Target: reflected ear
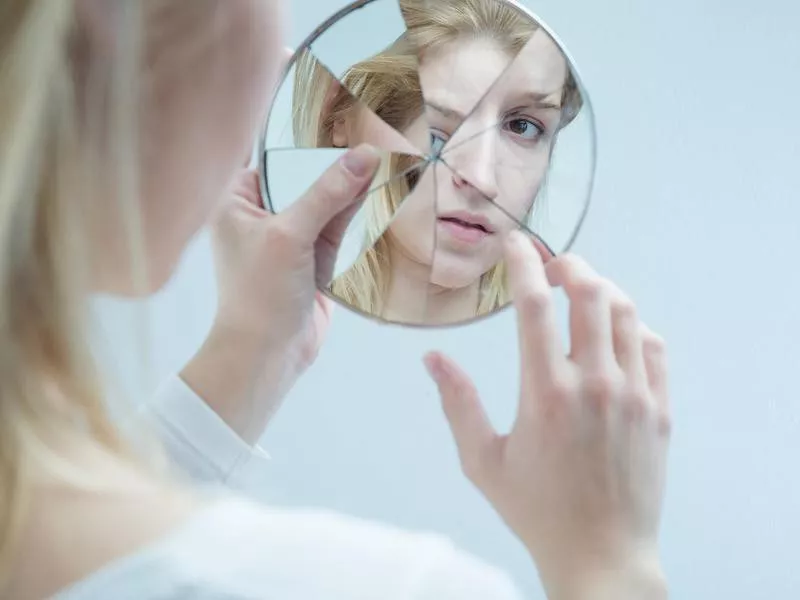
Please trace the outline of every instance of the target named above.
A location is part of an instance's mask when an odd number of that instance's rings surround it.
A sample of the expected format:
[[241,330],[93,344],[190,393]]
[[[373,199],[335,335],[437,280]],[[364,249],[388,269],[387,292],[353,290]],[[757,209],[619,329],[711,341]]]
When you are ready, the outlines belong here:
[[341,118],[338,118],[334,120],[331,132],[331,142],[334,147],[339,148],[344,148],[349,147],[349,144],[347,132],[347,124],[345,119]]
[[[326,95],[323,103],[322,110],[326,120],[330,116],[343,89],[341,83],[337,80],[330,78]],[[348,139],[346,127],[346,122],[344,118],[335,118],[332,125],[331,132],[331,142],[334,147],[340,148],[344,148],[348,146]]]
[[324,100],[322,109],[325,114],[329,114],[333,107],[336,100],[342,90],[342,84],[328,75],[329,80],[328,89]]

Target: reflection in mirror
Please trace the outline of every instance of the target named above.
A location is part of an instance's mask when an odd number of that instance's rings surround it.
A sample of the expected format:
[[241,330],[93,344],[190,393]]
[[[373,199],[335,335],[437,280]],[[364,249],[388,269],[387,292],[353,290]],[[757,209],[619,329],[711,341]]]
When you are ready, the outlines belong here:
[[368,143],[383,151],[421,156],[425,154],[383,116],[376,114],[364,97],[363,86],[360,96],[356,97],[350,90],[354,87],[359,87],[359,81],[350,75],[343,81],[336,79],[329,69],[310,51],[301,51],[295,58],[284,81],[278,88],[269,118],[265,150],[272,151],[283,149],[318,148],[346,148]]
[[429,309],[424,323],[431,325],[446,325],[465,322],[501,310],[512,301],[503,260],[504,240],[513,230],[521,230],[528,234],[545,262],[554,256],[552,250],[524,224],[530,212],[530,203],[520,203],[515,214],[510,213],[459,174],[440,161],[437,180],[436,243],[431,271]]
[[494,80],[505,71],[536,29],[536,24],[528,14],[503,1],[469,0],[462,2],[443,2],[436,0],[401,0],[400,7],[408,31],[403,39],[414,51],[420,66],[420,80],[424,113],[430,126],[432,155],[438,153],[450,135],[461,126],[466,116],[471,114],[480,100],[492,87]]
[[468,189],[496,205],[513,219],[528,227],[552,249],[563,250],[568,247],[582,220],[590,192],[593,172],[593,130],[582,118],[582,96],[568,60],[551,36],[544,29],[537,29],[512,61],[493,82],[468,117],[442,147],[441,158],[457,174],[458,189]]
[[[502,237],[514,228],[528,232],[545,257],[570,248],[587,211],[594,173],[595,137],[591,107],[572,62],[546,26],[510,0],[462,0],[458,2],[414,0],[358,0],[317,30],[296,54],[274,104],[262,135],[263,162],[262,185],[271,209],[278,212],[301,194],[287,179],[300,180],[306,186],[345,149],[367,141],[384,153],[384,160],[363,205],[347,232],[333,281],[326,291],[335,299],[361,313],[385,321],[419,326],[450,325],[469,321],[500,310],[511,301],[502,263]],[[397,27],[397,37],[377,40],[374,35],[361,35],[367,11],[384,13]]]
[[[359,210],[353,216],[344,233],[333,272],[334,280],[364,258],[365,251],[376,243],[391,219],[391,215],[414,188],[418,172],[427,164],[418,157],[399,153],[380,151],[382,161],[370,185],[365,191]],[[264,156],[264,171],[270,183],[268,192],[264,196],[269,210],[278,214],[302,197],[313,182],[342,157],[348,148],[291,149],[282,148],[266,152]],[[388,196],[392,198],[392,211],[383,217],[379,210]],[[381,215],[381,219],[376,219],[376,213]]]
[[426,323],[433,257],[436,244],[434,227],[423,225],[434,221],[435,209],[434,199],[436,164],[410,172],[405,176],[380,189],[365,206],[366,242],[364,251],[348,270],[333,282],[330,290],[334,296],[362,313],[397,323],[415,325]]

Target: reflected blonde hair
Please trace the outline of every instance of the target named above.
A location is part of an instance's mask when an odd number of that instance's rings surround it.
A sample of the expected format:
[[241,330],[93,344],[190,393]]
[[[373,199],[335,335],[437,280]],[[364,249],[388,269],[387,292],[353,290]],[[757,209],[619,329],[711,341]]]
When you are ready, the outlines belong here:
[[[89,276],[84,226],[89,206],[92,156],[86,145],[85,111],[78,109],[82,102],[79,67],[89,44],[76,23],[75,0],[3,0],[0,10],[0,168],[0,585],[8,575],[36,466],[64,480],[85,476],[58,456],[50,441],[68,432],[91,439],[113,454],[133,458],[133,451],[113,425],[104,398],[104,386],[87,338]],[[96,126],[114,144],[95,149],[96,153],[115,149],[132,159],[135,98],[129,93],[138,72],[136,48],[119,47],[108,69],[110,81],[103,81],[103,121]],[[124,2],[118,8],[125,31],[121,36],[135,44],[138,39],[138,2]],[[128,167],[116,179],[128,193],[124,204],[131,207],[135,190],[128,160]]]
[[[350,114],[355,105],[353,96],[398,131],[403,131],[423,113],[423,100],[418,73],[419,58],[462,37],[490,37],[514,57],[521,50],[539,28],[536,22],[511,4],[497,0],[463,0],[456,2],[421,0],[399,0],[407,28],[406,33],[381,53],[350,68],[342,79],[343,86],[334,98],[327,97],[333,81],[330,73],[308,52],[301,53],[297,63],[294,90],[293,126],[296,143],[304,147],[331,147],[334,123]],[[331,289],[334,294],[356,308],[369,314],[382,315],[391,284],[390,234],[387,227],[401,202],[413,186],[418,175],[406,171],[415,161],[413,157],[394,155],[381,166],[375,182],[390,182],[365,203],[367,219],[366,241],[378,240],[366,249],[353,266],[332,283]],[[476,316],[489,313],[508,303],[510,299],[504,263],[499,263],[480,277],[480,293]],[[564,88],[565,118],[561,125],[566,125],[580,109],[581,97],[571,72]]]

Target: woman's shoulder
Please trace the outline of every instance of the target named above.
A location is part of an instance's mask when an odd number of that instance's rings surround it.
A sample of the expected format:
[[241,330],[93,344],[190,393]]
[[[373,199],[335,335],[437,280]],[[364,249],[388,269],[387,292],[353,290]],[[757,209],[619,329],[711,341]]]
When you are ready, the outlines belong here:
[[113,564],[59,596],[60,600],[80,600],[99,597],[168,599],[181,597],[241,599],[248,598],[354,600],[379,597],[388,600],[496,598],[502,600],[519,598],[510,582],[498,571],[458,551],[444,537],[415,533],[324,510],[266,508],[240,499],[225,499],[200,510],[186,525],[151,547]]

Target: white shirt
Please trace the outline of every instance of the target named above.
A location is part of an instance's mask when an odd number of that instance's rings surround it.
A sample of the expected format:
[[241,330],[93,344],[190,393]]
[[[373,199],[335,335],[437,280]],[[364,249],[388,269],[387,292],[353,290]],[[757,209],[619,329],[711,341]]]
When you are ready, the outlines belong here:
[[[202,509],[186,523],[156,543],[111,564],[59,593],[56,600],[174,600],[188,598],[201,600],[521,600],[521,595],[505,574],[460,551],[441,536],[417,534],[321,510],[274,509],[227,496]],[[163,387],[146,410],[155,423],[171,458],[197,481],[235,483],[238,473],[268,459],[265,452],[247,445],[176,376]]]

